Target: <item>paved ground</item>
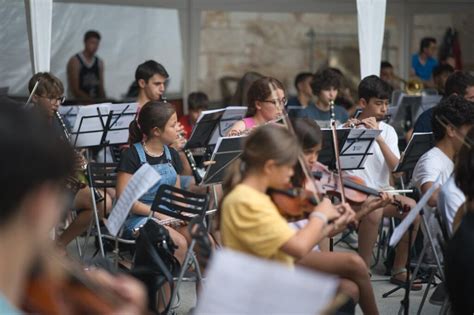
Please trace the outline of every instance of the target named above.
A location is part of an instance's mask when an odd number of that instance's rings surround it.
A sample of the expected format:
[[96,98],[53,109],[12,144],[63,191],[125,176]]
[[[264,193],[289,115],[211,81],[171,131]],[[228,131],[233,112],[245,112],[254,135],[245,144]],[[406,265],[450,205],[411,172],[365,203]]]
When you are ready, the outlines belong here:
[[[394,285],[390,284],[388,280],[388,276],[384,276],[384,268],[381,262],[372,270],[372,281],[380,313],[385,315],[398,314],[400,306],[400,302],[403,298],[404,294],[404,290],[400,290],[389,297],[385,298],[382,298],[382,294],[394,288]],[[196,300],[195,287],[193,283],[184,283],[180,291],[181,301],[176,313],[179,315],[184,315],[189,313],[189,310],[195,306]],[[410,297],[410,314],[416,314],[419,306],[421,302],[425,286],[422,291],[415,292],[411,292]],[[431,304],[427,301],[424,306],[421,314],[428,314],[430,315],[439,313],[440,307]],[[77,251],[75,245],[71,244],[68,249],[71,256],[76,256]],[[336,246],[336,251],[347,251],[348,249],[343,246]],[[93,244],[89,244],[87,253],[90,255],[93,249]],[[356,314],[362,314],[360,308],[357,308]],[[431,289],[428,295],[428,299],[433,290]]]

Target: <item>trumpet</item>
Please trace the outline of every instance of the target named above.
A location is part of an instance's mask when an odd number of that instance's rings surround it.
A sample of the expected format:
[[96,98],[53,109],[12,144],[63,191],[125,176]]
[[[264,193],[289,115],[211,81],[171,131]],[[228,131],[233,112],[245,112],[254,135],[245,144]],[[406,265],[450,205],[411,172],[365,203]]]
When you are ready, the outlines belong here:
[[424,85],[422,81],[421,80],[417,78],[413,78],[408,80],[402,79],[402,78],[395,75],[394,74],[394,78],[399,81],[403,83],[405,87],[404,91],[409,95],[420,95],[423,89],[424,89]]

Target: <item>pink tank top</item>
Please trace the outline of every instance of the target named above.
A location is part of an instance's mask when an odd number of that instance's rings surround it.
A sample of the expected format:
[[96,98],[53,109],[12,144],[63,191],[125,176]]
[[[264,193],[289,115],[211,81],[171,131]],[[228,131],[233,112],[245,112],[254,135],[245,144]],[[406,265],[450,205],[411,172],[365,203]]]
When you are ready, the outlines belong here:
[[256,126],[256,123],[254,119],[252,118],[254,117],[247,117],[243,119],[243,121],[245,125],[245,129],[247,130],[252,128]]

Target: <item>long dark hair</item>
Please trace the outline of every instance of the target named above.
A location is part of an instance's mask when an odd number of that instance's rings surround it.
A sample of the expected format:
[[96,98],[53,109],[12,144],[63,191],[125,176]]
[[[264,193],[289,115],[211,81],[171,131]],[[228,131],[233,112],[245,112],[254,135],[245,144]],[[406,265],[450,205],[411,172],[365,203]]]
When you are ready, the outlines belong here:
[[[319,126],[314,120],[307,118],[295,118],[291,120],[292,124],[299,143],[303,151],[314,148],[322,143],[322,134],[321,130]],[[292,181],[293,185],[297,187],[301,187],[303,185],[305,178],[303,171],[300,165],[298,163],[295,167],[295,172]]]
[[129,127],[129,140],[130,144],[136,143],[142,141],[143,135],[150,136],[152,129],[156,127],[163,130],[172,115],[176,113],[174,106],[169,103],[158,101],[150,101],[143,106],[140,111],[137,119],[132,122]]
[[276,79],[271,77],[264,77],[255,81],[250,87],[247,94],[248,106],[246,116],[250,117],[255,115],[257,110],[256,107],[256,101],[264,101],[271,95],[274,90],[279,89],[285,91],[284,87],[282,83]]

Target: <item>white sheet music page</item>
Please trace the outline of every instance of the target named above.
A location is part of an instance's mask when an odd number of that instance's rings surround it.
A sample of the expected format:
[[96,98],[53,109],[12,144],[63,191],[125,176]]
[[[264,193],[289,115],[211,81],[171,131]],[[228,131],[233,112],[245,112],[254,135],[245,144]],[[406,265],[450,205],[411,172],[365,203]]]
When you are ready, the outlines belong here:
[[335,295],[338,284],[337,278],[298,267],[291,269],[282,264],[226,249],[222,249],[215,252],[209,267],[204,288],[196,309],[195,314],[294,314],[306,314],[310,315],[319,314],[330,302]]
[[401,239],[410,226],[412,224],[422,208],[426,205],[429,199],[439,186],[438,182],[440,178],[438,177],[431,187],[422,197],[419,201],[414,208],[412,208],[408,214],[398,226],[394,230],[392,235],[390,239],[389,245],[393,247],[398,244]]
[[110,104],[110,111],[113,111],[111,125],[106,138],[109,142],[109,144],[118,144],[127,143],[129,135],[129,126],[131,122],[135,119],[138,111],[138,103],[123,103],[121,104]]
[[156,183],[160,180],[160,175],[148,164],[143,164],[132,177],[126,187],[109,216],[105,224],[110,233],[114,236],[116,236],[127,217],[133,204]]

